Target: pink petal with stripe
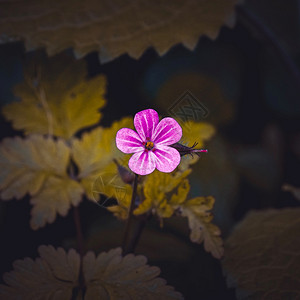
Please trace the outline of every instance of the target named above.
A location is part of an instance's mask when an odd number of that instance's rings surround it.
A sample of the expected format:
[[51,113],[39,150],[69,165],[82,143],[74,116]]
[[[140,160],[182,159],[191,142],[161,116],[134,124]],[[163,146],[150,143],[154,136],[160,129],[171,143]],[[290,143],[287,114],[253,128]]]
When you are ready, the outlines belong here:
[[128,164],[130,169],[135,173],[141,175],[146,175],[152,173],[155,169],[156,164],[155,161],[156,160],[155,156],[152,151],[142,151],[132,155],[130,159]]
[[155,129],[153,136],[153,142],[157,145],[171,145],[177,142],[181,139],[182,135],[182,130],[181,126],[177,123],[177,121],[172,118],[167,117],[161,120]]
[[139,112],[135,115],[134,120],[134,125],[139,135],[143,141],[146,141],[146,138],[152,139],[152,136],[155,129],[159,121],[159,117],[157,112],[155,110],[151,109],[147,109]]
[[175,168],[179,165],[180,161],[180,156],[179,152],[175,149],[174,148],[162,145],[160,145],[155,149],[154,154],[156,157],[156,167],[159,171],[167,173],[170,172],[174,171]]
[[116,147],[124,153],[133,153],[144,150],[140,137],[134,130],[127,128],[122,128],[117,132],[116,137]]

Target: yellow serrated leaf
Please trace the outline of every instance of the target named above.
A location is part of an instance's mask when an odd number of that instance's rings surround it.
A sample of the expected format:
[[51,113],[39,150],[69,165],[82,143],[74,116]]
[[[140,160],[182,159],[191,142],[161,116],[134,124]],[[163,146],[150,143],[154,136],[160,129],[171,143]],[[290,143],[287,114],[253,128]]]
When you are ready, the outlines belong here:
[[204,242],[204,247],[206,251],[211,253],[214,257],[220,259],[223,255],[224,251],[223,246],[223,242],[220,236],[221,233],[219,228],[215,225],[211,223],[212,217],[211,213],[209,212],[212,208],[214,201],[214,197],[208,196],[210,197],[198,197],[187,201],[179,206],[178,207],[180,208],[182,215],[188,218],[189,227],[191,231],[190,236],[191,241],[196,243],[200,243]]
[[3,140],[0,146],[0,183],[1,197],[4,201],[14,197],[18,199],[22,198],[27,193],[34,195],[38,193],[42,187],[46,179],[51,176],[56,176],[65,177],[67,165],[70,157],[70,151],[66,144],[61,140],[54,141],[53,139],[44,137],[39,135],[32,135],[25,139],[19,137],[11,138],[7,138]]
[[186,179],[182,181],[178,187],[177,193],[174,193],[171,198],[170,203],[170,204],[175,205],[183,203],[185,201],[190,190],[190,185],[188,180]]
[[154,2],[147,0],[138,2],[118,1],[111,5],[104,0],[98,1],[78,2],[75,6],[71,0],[64,0],[56,2],[47,1],[41,2],[36,0],[32,1],[5,2],[0,6],[2,13],[0,23],[0,32],[10,39],[24,39],[26,48],[31,50],[35,48],[45,47],[50,55],[57,53],[67,48],[73,47],[76,54],[81,57],[93,51],[98,51],[102,61],[106,61],[114,58],[124,53],[128,53],[131,57],[138,58],[149,47],[154,47],[160,54],[164,54],[169,48],[178,43],[182,43],[190,49],[194,48],[200,36],[203,35],[216,38],[222,25],[226,24],[232,26],[235,20],[234,7],[239,0],[183,1],[158,1]]
[[56,217],[57,213],[62,216],[66,216],[72,204],[76,207],[81,200],[84,191],[82,187],[78,182],[68,178],[64,178],[50,177],[46,182],[43,188],[40,193],[31,198],[30,203],[33,204],[33,208],[31,212],[31,219],[30,223],[31,227],[35,230],[41,227],[45,226],[46,223],[53,223]]
[[189,200],[184,203],[185,207],[187,207],[191,209],[194,213],[198,215],[204,216],[206,215],[205,213],[213,208],[215,201],[214,197],[210,196],[206,196],[208,197],[197,197]]
[[101,179],[105,182],[109,182],[107,176],[111,177],[112,174],[118,175],[117,169],[113,159],[117,159],[120,163],[125,162],[128,157],[118,150],[115,144],[115,137],[118,130],[124,127],[132,128],[133,124],[132,118],[125,118],[120,121],[114,122],[110,128],[97,128],[88,133],[84,134],[81,139],[74,139],[71,146],[72,156],[79,169],[79,177],[89,199],[94,200],[100,197],[93,195],[93,192],[95,183]]
[[142,214],[154,208],[156,214],[163,218],[164,217],[169,217],[173,214],[174,210],[170,204],[168,198],[170,197],[169,193],[176,189],[181,182],[191,173],[191,168],[183,172],[163,173],[156,170],[152,173],[148,175],[145,179],[143,183],[143,197],[140,197],[146,199],[135,209],[134,214],[137,215]]
[[71,57],[66,55],[61,55],[48,59],[43,59],[32,63],[28,65],[25,71],[25,81],[15,87],[15,95],[22,100],[4,106],[2,112],[7,119],[13,122],[13,127],[19,130],[24,130],[26,134],[33,133],[48,134],[69,139],[79,130],[83,128],[97,123],[100,119],[101,115],[99,109],[103,107],[105,103],[104,97],[106,84],[105,76],[99,76],[89,80],[86,79],[86,71],[84,61],[77,61]]

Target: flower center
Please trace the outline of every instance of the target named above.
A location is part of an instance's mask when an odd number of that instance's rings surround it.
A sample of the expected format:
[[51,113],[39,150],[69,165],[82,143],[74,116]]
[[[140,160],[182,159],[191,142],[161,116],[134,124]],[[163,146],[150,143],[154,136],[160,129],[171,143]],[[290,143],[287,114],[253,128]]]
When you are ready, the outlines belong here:
[[146,150],[152,150],[154,146],[154,143],[151,141],[146,141],[148,142],[144,142],[143,144]]

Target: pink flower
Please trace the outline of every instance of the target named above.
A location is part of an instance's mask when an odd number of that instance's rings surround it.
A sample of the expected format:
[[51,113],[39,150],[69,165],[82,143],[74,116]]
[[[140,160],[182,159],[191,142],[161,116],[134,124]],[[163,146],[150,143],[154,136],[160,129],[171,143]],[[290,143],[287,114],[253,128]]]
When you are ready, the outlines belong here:
[[180,162],[180,155],[178,151],[169,146],[179,141],[182,135],[182,130],[179,124],[172,118],[164,118],[159,123],[159,117],[157,112],[151,108],[137,113],[134,118],[134,125],[137,131],[127,128],[123,128],[118,131],[116,137],[116,145],[118,149],[125,153],[134,153],[129,161],[129,167],[135,174],[146,175],[152,173],[156,167],[159,171],[168,173],[173,171],[177,167]]

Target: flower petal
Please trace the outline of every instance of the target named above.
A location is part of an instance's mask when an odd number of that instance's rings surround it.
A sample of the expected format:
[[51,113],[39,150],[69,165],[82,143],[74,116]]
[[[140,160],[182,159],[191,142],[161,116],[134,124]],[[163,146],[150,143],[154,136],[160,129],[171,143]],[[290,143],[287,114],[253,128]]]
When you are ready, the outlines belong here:
[[134,125],[139,135],[143,141],[146,141],[146,138],[152,139],[152,136],[155,129],[159,121],[159,117],[157,112],[155,110],[151,109],[147,109],[139,112],[135,115],[134,120]]
[[127,128],[122,128],[117,132],[116,137],[116,145],[118,149],[125,153],[134,153],[140,151],[142,151],[144,148],[142,144],[142,142],[139,136],[134,130]]
[[155,161],[155,156],[152,151],[147,151],[146,150],[133,154],[128,163],[130,169],[135,173],[141,175],[146,175],[152,173],[155,169],[156,164]]
[[177,121],[172,118],[168,117],[161,120],[157,126],[154,132],[152,141],[157,145],[170,145],[175,143],[179,141],[182,136],[182,130],[181,126],[177,123]]
[[179,152],[175,149],[171,147],[162,145],[158,145],[154,152],[153,152],[156,158],[156,167],[159,171],[169,173],[167,172],[171,172],[179,165],[180,161],[180,156]]

